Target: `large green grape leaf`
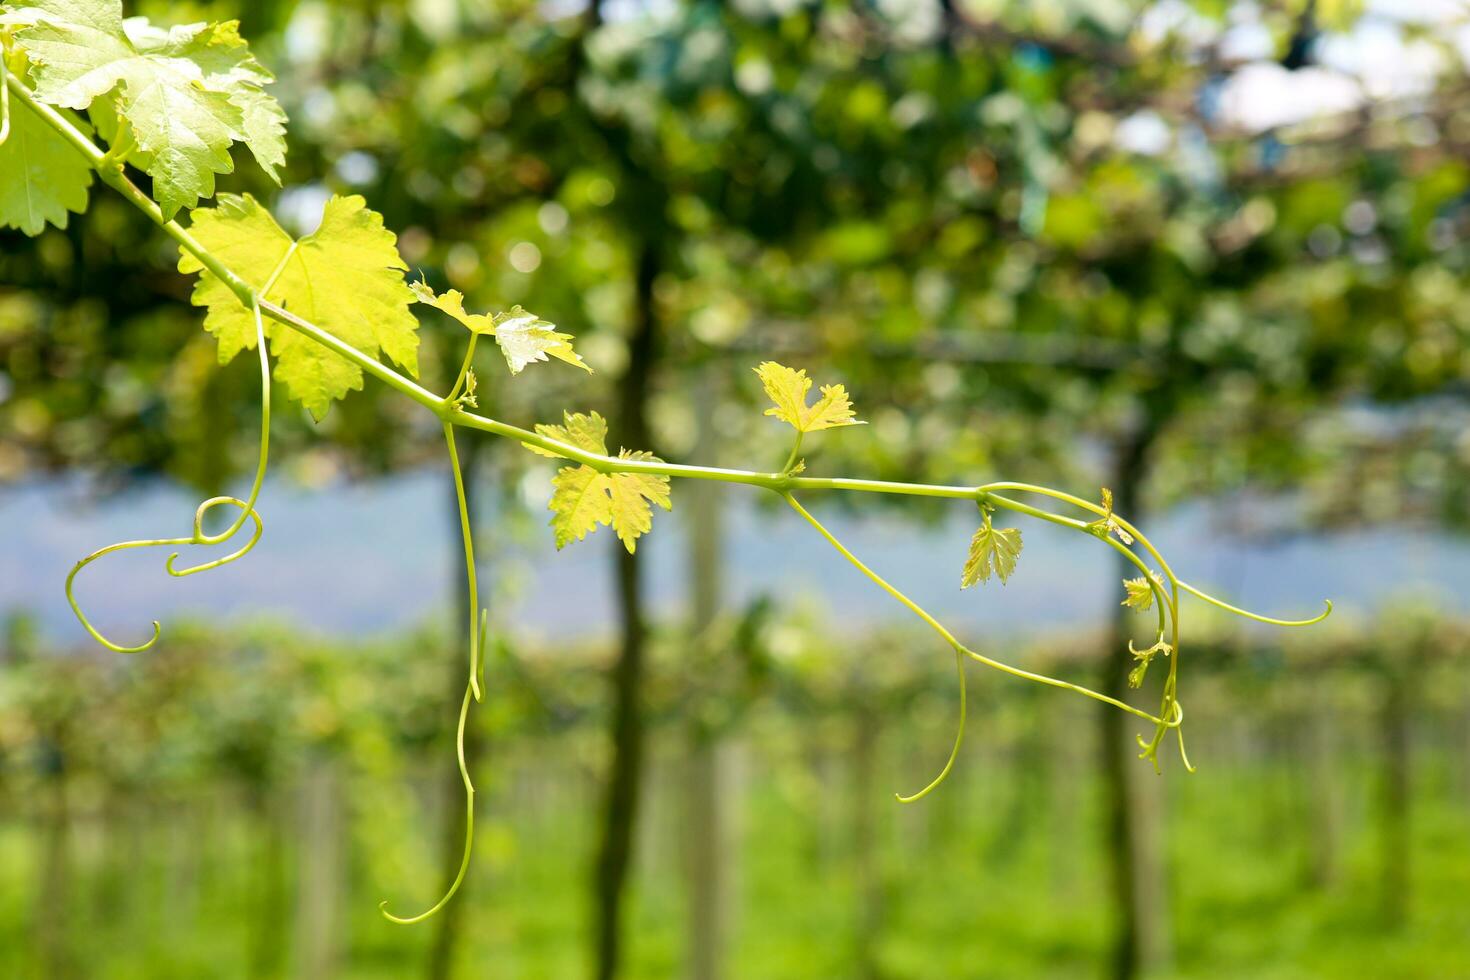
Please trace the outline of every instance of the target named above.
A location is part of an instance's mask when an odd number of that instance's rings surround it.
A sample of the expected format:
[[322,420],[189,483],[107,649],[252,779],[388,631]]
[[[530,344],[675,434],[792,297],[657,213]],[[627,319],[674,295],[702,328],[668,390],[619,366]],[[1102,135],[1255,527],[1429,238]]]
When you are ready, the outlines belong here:
[[100,115],[115,115],[128,124],[139,151],[130,158],[154,178],[154,196],[167,217],[214,194],[215,174],[232,172],[231,144],[243,140],[273,180],[284,159],[284,112],[261,88],[273,78],[251,55],[234,22],[190,25],[161,30],[141,18],[123,19],[120,0],[39,0],[15,13],[33,22],[14,36],[33,65],[36,94],[44,102],[79,110],[104,100]]
[[[656,474],[632,473],[602,474],[588,465],[564,466],[553,479],[554,492],[549,504],[557,548],[584,538],[600,525],[611,525],[629,553],[636,552],[636,540],[652,528],[652,503],[670,511],[671,501],[668,477]],[[592,453],[606,455],[606,422],[597,412],[586,414],[564,413],[565,425],[536,425],[537,432]],[[658,457],[646,452],[621,449],[619,459],[656,461]],[[557,453],[528,445],[538,454],[556,457]]]
[[[220,195],[217,206],[192,211],[191,234],[227,267],[267,298],[308,320],[370,356],[385,354],[415,377],[417,373],[417,321],[408,309],[414,297],[403,277],[407,268],[396,249],[396,238],[359,196],[330,198],[317,231],[295,242],[252,196]],[[285,325],[269,322],[266,329],[271,351],[277,360],[275,375],[317,420],[323,417],[333,401],[363,387],[361,368]],[[178,268],[186,274],[201,273],[191,301],[207,309],[204,327],[217,338],[221,363],[256,344],[254,318],[227,286],[206,270],[192,254],[183,251]]]
[[48,222],[60,228],[66,228],[69,211],[81,213],[86,207],[93,172],[84,158],[28,106],[12,99],[10,111],[11,130],[5,142],[0,144],[0,221],[0,227],[12,227],[32,236],[39,234]]

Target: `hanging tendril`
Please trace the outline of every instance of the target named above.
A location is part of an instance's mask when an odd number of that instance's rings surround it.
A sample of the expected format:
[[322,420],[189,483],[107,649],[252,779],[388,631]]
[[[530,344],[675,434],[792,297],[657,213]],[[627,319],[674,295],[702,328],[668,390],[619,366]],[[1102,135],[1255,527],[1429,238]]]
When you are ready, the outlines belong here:
[[[465,488],[463,471],[457,449],[453,426],[446,421],[443,427],[447,451],[455,486],[463,542],[469,614],[469,636],[470,656],[468,684],[460,711],[456,739],[457,761],[466,796],[466,827],[462,858],[457,874],[440,900],[424,912],[411,917],[396,916],[387,910],[387,900],[380,902],[379,910],[386,919],[397,924],[408,925],[422,921],[434,915],[453,898],[466,876],[472,852],[474,817],[474,788],[467,766],[465,751],[465,729],[471,701],[478,702],[483,698],[484,651],[488,629],[488,608],[480,608],[473,542],[473,533]],[[468,357],[460,373],[461,380],[465,376],[469,361]]]
[[[253,305],[261,379],[261,436],[256,470],[250,493],[245,500],[230,496],[217,496],[204,501],[196,509],[192,533],[185,537],[131,540],[114,544],[95,551],[78,561],[66,578],[65,591],[68,603],[79,622],[96,641],[111,651],[121,653],[136,653],[152,648],[161,634],[161,624],[153,620],[153,635],[146,642],[133,646],[118,644],[103,636],[91,623],[82,610],[74,592],[74,580],[85,567],[105,555],[124,550],[164,546],[217,545],[232,539],[243,527],[247,520],[254,520],[254,529],[248,541],[239,549],[223,557],[181,570],[173,568],[179,553],[174,551],[165,561],[165,570],[173,577],[183,577],[223,566],[249,553],[263,534],[263,522],[255,507],[261,491],[267,466],[269,446],[271,387],[268,356],[261,313],[258,302]],[[203,528],[204,517],[212,509],[227,504],[240,508],[240,513],[227,529],[217,534],[207,534]]]
[[459,713],[456,739],[458,766],[465,790],[466,806],[464,843],[461,861],[456,875],[446,892],[432,907],[417,915],[409,917],[396,916],[387,910],[388,903],[385,899],[379,903],[379,912],[388,920],[399,925],[411,925],[429,918],[442,909],[455,895],[466,877],[473,849],[475,791],[466,763],[464,738],[468,713],[472,698],[472,691],[467,687]]
[[962,648],[955,648],[959,693],[959,715],[956,733],[950,756],[939,774],[927,785],[916,793],[906,796],[895,792],[895,798],[902,803],[912,803],[924,798],[947,778],[957,759],[964,737],[967,714],[967,686],[964,668],[965,664]]

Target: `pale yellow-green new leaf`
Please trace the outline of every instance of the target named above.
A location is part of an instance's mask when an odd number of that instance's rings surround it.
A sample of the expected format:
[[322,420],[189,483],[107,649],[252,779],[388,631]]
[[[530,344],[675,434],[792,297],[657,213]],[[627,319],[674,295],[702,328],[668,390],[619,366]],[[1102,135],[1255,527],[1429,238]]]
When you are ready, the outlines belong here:
[[548,506],[554,513],[551,523],[555,535],[556,547],[560,549],[573,541],[580,541],[600,524],[609,524],[612,519],[612,501],[608,493],[606,476],[586,466],[568,467],[561,468],[553,479],[554,492]]
[[1138,611],[1147,611],[1152,607],[1154,599],[1153,584],[1143,577],[1132,579],[1124,580],[1126,595],[1121,604]]
[[[630,554],[636,552],[636,539],[651,529],[652,516],[650,502],[655,503],[666,510],[672,510],[668,476],[639,473],[615,473],[607,476],[611,501],[611,525]],[[655,461],[656,457],[647,452],[620,450],[619,458]]]
[[1102,506],[1105,514],[1100,518],[1088,524],[1088,528],[1100,537],[1106,538],[1109,534],[1115,534],[1123,544],[1131,546],[1134,542],[1134,538],[1120,526],[1113,512],[1113,493],[1109,488],[1103,487],[1101,491]]
[[571,335],[555,331],[554,325],[537,317],[517,305],[508,312],[491,315],[470,313],[465,310],[463,293],[453,289],[437,295],[426,283],[416,282],[411,285],[417,301],[434,307],[451,316],[475,334],[494,337],[504,356],[513,375],[519,374],[529,363],[547,360],[548,354],[591,373],[590,368],[573,349]]
[[767,361],[754,369],[775,406],[763,413],[785,421],[801,433],[848,425],[865,424],[855,419],[848,394],[841,384],[821,387],[821,397],[814,405],[806,405],[807,395],[813,383],[804,370],[795,370],[773,361]]
[[988,582],[992,573],[1005,583],[1013,572],[1023,546],[1021,530],[1014,528],[994,529],[988,516],[972,538],[968,557],[962,572],[962,588],[968,588],[979,582]]
[[[555,489],[549,505],[558,549],[573,541],[580,541],[600,524],[611,526],[630,553],[636,552],[636,539],[651,529],[652,516],[651,503],[670,511],[671,501],[668,477],[659,474],[629,473],[602,474],[587,465],[562,467],[552,481]],[[536,431],[540,434],[572,445],[591,453],[606,455],[606,421],[597,412],[588,414],[564,413],[564,425],[537,424]],[[619,459],[657,461],[651,453],[622,449]],[[560,458],[560,454],[527,444],[528,449],[542,455]]]
[[[381,216],[367,209],[361,197],[333,197],[327,202],[318,231],[295,242],[251,196],[220,195],[218,207],[194,210],[191,232],[211,253],[270,301],[276,302],[374,358],[384,353],[413,376],[417,376],[417,321],[408,310],[414,295],[403,280],[406,266],[396,251],[396,237],[383,226]],[[363,387],[361,368],[284,325],[267,320],[267,335],[276,363],[275,376],[320,420],[333,401]],[[181,273],[202,273],[191,300],[208,309],[204,327],[218,339],[221,363],[255,344],[254,318],[231,291],[184,251],[179,264]]]
[[549,355],[591,373],[591,369],[573,349],[571,334],[557,332],[553,324],[537,317],[517,305],[509,311],[494,316],[495,338],[504,355],[513,375],[518,374],[530,363],[547,360]]
[[422,304],[429,305],[454,318],[473,333],[493,336],[494,332],[493,318],[484,314],[469,314],[464,307],[464,296],[459,290],[451,289],[437,295],[429,285],[421,280],[410,284],[416,301]]
[[[607,456],[606,444],[607,426],[606,420],[595,411],[588,414],[564,412],[564,425],[536,424],[535,431],[540,435],[573,445],[587,452]],[[540,455],[556,458],[565,458],[559,453],[528,444],[524,447]]]

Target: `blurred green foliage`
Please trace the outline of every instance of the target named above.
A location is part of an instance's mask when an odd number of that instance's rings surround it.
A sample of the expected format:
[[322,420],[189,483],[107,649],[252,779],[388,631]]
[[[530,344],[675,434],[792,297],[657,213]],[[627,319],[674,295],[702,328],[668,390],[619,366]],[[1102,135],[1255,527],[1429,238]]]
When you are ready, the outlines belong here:
[[[451,734],[439,659],[402,655],[445,645],[428,633],[344,647],[268,626],[217,634],[185,628],[155,655],[129,660],[39,650],[21,620],[11,622],[0,679],[0,895],[0,965],[9,976],[141,977],[327,975],[386,977],[416,972],[430,934],[382,928],[376,900],[434,890],[433,843],[420,831],[457,802],[438,778]],[[671,736],[693,722],[728,736],[736,828],[724,858],[739,867],[729,956],[733,976],[994,977],[1089,974],[1103,946],[1110,911],[1094,841],[1098,784],[1087,707],[1002,680],[977,690],[976,734],[950,786],[925,808],[896,807],[885,791],[907,786],[948,748],[952,676],[903,630],[857,645],[832,643],[821,616],[760,612],[720,626],[735,641],[722,696],[672,632],[658,640],[648,695],[655,750],[630,929],[630,976],[674,976],[681,958],[682,765]],[[1191,712],[1201,776],[1166,783],[1176,976],[1344,977],[1369,962],[1378,976],[1448,976],[1470,969],[1464,889],[1470,885],[1470,771],[1463,765],[1470,630],[1462,623],[1400,612],[1372,631],[1358,626],[1290,641],[1223,632],[1195,644]],[[582,972],[583,866],[596,840],[595,788],[603,765],[602,647],[547,651],[500,648],[493,656],[502,687],[478,716],[485,751],[476,765],[487,809],[466,900],[473,923],[457,956],[468,975],[565,976]],[[1023,656],[1027,664],[1085,679],[1099,664],[1074,652],[1091,638],[1060,638]],[[1413,789],[1397,810],[1387,787],[1406,761]],[[1410,732],[1406,759],[1388,752],[1387,725]],[[1398,821],[1413,829],[1406,850],[1397,845]],[[1411,678],[1410,700],[1393,700],[1402,677]]]

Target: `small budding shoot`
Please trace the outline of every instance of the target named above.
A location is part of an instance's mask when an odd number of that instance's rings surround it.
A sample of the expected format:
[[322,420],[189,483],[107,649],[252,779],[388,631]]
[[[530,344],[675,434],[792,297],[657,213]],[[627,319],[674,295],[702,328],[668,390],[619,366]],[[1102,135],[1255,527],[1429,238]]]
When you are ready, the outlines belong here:
[[[0,224],[34,236],[85,211],[94,177],[124,196],[180,245],[179,272],[197,276],[191,303],[204,309],[203,328],[217,339],[220,363],[253,349],[260,364],[261,430],[255,476],[246,497],[213,497],[198,506],[190,535],[109,544],[79,561],[65,580],[67,598],[80,623],[101,645],[124,654],[147,650],[160,634],[132,647],[112,642],[91,625],[73,592],[77,573],[106,554],[139,547],[221,546],[251,522],[253,534],[243,546],[220,558],[177,571],[174,553],[164,564],[169,575],[186,577],[246,556],[264,532],[256,507],[267,468],[272,378],[318,420],[370,375],[439,418],[457,492],[468,589],[466,686],[456,733],[457,764],[465,789],[466,835],[459,873],[440,900],[415,917],[383,916],[400,924],[419,922],[446,906],[466,877],[473,842],[474,794],[463,742],[470,707],[483,699],[487,615],[479,604],[472,535],[454,430],[465,427],[514,440],[532,452],[565,461],[553,479],[550,526],[558,549],[608,525],[631,554],[652,525],[653,506],[671,510],[671,477],[747,484],[776,493],[848,562],[936,633],[955,655],[959,704],[954,745],[939,775],[901,802],[921,800],[945,779],[961,751],[966,715],[966,666],[972,660],[1014,677],[1082,694],[1152,723],[1153,736],[1137,742],[1156,769],[1158,745],[1173,730],[1186,768],[1178,695],[1181,592],[1245,618],[1281,626],[1307,626],[1325,619],[1280,620],[1236,608],[1182,581],[1147,537],[1113,510],[1113,493],[1103,488],[1100,505],[1046,486],[1007,482],[949,487],[806,476],[801,444],[808,433],[860,425],[844,385],[824,384],[813,402],[808,374],[768,360],[754,369],[772,405],[764,412],[795,430],[790,455],[777,473],[669,464],[645,451],[607,448],[608,423],[598,412],[564,413],[562,423],[526,429],[468,411],[478,407],[474,358],[480,337],[493,337],[512,376],[552,359],[590,373],[569,335],[519,306],[497,314],[469,313],[458,290],[437,293],[423,281],[410,283],[393,234],[359,196],[328,199],[317,232],[295,239],[250,195],[215,194],[215,175],[233,171],[232,145],[240,142],[274,181],[285,161],[285,114],[265,88],[274,78],[254,57],[234,21],[162,29],[141,18],[124,18],[120,0],[34,0],[0,6]],[[1138,568],[1141,577],[1126,581],[1123,605],[1158,617],[1153,645],[1131,651],[1137,663],[1128,680],[1136,689],[1156,655],[1169,659],[1157,714],[1062,679],[1023,670],[973,650],[849,550],[795,496],[833,490],[946,497],[977,503],[982,517],[961,572],[961,589],[1010,579],[1022,551],[1022,530],[992,523],[1001,509],[1098,538]],[[462,363],[445,396],[417,385],[420,334],[414,306],[434,307],[470,332]],[[202,530],[206,513],[226,504],[240,511],[227,529],[211,536]],[[1058,502],[1073,513],[1044,510],[1010,494]],[[128,177],[129,165],[151,179],[151,196]],[[188,209],[187,230],[174,218]]]

